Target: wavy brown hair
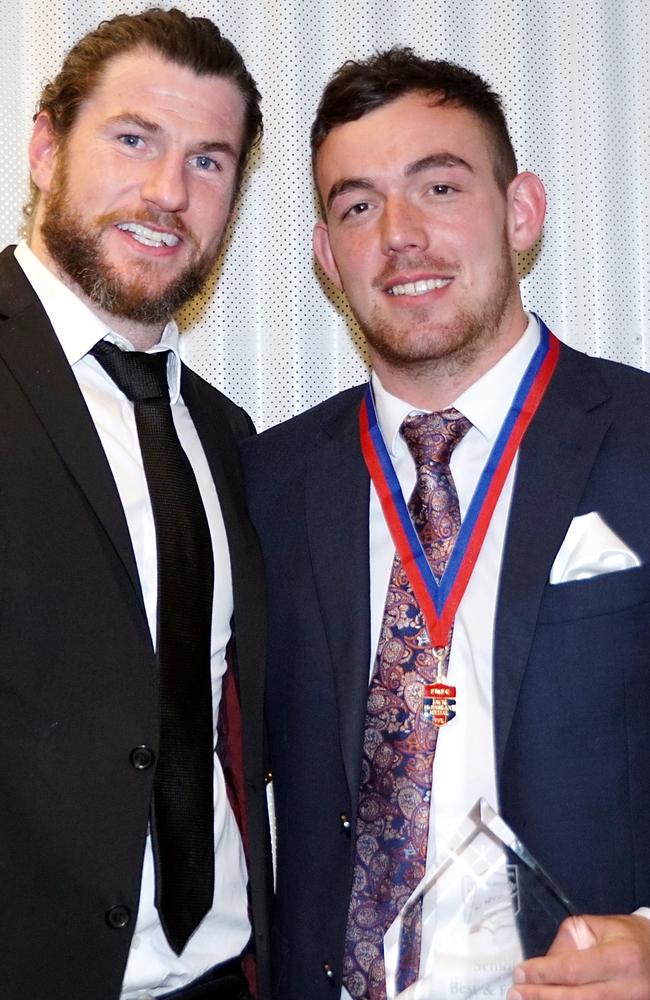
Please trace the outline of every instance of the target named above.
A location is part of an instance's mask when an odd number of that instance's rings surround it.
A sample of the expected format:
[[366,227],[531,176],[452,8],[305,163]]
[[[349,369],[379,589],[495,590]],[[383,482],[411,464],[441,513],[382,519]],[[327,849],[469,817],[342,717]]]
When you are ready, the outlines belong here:
[[[46,112],[58,141],[63,141],[74,125],[81,106],[97,86],[108,62],[113,58],[133,50],[151,49],[170,61],[191,70],[198,75],[212,75],[231,80],[241,93],[244,103],[244,130],[237,177],[238,186],[251,149],[260,142],[262,133],[261,96],[237,49],[208,18],[190,17],[177,9],[152,8],[136,15],[123,14],[102,22],[73,46],[67,54],[59,72],[53,80],[45,85],[38,101],[34,118]],[[28,217],[32,214],[38,195],[38,190],[32,182],[30,201],[24,212]]]

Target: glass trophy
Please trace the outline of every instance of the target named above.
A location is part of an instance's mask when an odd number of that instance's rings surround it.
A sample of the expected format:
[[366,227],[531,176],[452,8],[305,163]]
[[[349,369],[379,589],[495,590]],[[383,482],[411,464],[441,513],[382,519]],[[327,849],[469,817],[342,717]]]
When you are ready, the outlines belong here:
[[[504,999],[512,983],[512,971],[521,960],[546,954],[563,920],[578,913],[500,816],[481,798],[468,814],[445,850],[439,854],[439,863],[418,885],[384,936],[387,1000],[451,1000],[455,997]],[[405,988],[400,985],[403,969],[399,962],[408,951],[409,925],[416,907],[421,908],[422,946],[418,979]],[[575,921],[570,930],[577,948],[589,946],[589,933],[583,921]]]

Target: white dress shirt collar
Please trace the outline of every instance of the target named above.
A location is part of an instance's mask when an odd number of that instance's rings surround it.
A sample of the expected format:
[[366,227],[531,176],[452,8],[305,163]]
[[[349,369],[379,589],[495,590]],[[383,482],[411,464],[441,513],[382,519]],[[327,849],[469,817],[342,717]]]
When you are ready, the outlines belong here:
[[[71,367],[84,358],[95,344],[106,337],[124,350],[134,350],[133,345],[125,338],[113,331],[69,288],[47,268],[33,252],[24,240],[16,246],[15,257],[41,302],[46,312],[67,359]],[[181,363],[179,351],[179,335],[176,323],[172,318],[166,325],[159,342],[146,353],[154,353],[165,350],[170,352],[168,360],[168,376],[171,404],[177,402],[180,392]]]
[[[497,437],[522,377],[539,343],[540,333],[538,321],[534,315],[528,314],[528,324],[523,334],[511,349],[490,369],[467,389],[451,404],[469,419],[474,428],[492,445]],[[402,422],[409,414],[425,412],[389,393],[383,386],[377,374],[373,371],[371,379],[379,427],[389,452],[394,459],[401,440],[399,433]]]

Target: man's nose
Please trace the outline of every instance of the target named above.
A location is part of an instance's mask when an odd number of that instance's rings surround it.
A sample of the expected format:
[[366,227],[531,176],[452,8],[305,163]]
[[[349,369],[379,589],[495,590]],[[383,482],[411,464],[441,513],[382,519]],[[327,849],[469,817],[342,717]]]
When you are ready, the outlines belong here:
[[382,251],[386,254],[407,252],[411,250],[425,251],[428,247],[429,239],[423,216],[420,210],[405,198],[395,198],[385,201],[382,213],[381,227]]
[[170,154],[151,162],[146,178],[140,188],[141,197],[151,205],[164,212],[182,212],[186,210],[189,203],[187,179],[185,171],[185,162],[177,156]]

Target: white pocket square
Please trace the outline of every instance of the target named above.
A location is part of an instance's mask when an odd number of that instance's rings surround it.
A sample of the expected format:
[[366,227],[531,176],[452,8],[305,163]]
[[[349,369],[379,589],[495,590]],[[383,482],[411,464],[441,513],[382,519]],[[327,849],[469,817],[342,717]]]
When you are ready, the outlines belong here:
[[599,575],[640,566],[641,562],[636,554],[611,530],[598,513],[593,512],[574,518],[550,571],[549,583],[554,584],[586,579]]

